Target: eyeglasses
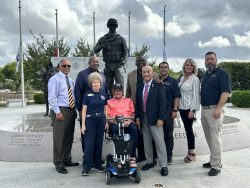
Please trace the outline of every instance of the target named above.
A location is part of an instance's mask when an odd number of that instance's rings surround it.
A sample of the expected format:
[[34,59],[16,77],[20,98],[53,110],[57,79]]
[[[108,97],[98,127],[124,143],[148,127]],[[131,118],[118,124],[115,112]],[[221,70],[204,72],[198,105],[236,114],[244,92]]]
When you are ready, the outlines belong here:
[[70,68],[71,68],[71,65],[62,65],[62,67],[67,68],[65,67]]

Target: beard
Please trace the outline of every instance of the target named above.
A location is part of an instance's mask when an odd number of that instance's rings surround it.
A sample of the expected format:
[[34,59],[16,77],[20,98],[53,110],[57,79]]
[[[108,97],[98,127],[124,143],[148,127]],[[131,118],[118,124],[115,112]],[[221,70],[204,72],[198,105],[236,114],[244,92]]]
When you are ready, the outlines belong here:
[[207,67],[206,68],[208,72],[208,74],[210,74],[215,70],[217,66],[213,64],[209,64],[205,66]]

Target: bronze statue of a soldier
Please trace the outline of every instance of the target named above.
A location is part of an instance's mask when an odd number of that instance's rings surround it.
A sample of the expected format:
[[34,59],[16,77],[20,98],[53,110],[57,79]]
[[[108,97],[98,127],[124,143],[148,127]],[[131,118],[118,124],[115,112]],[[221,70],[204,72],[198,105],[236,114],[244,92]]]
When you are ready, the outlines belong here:
[[116,33],[116,28],[118,27],[118,23],[116,19],[110,18],[107,23],[107,27],[109,28],[109,32],[99,39],[97,43],[94,48],[94,53],[99,53],[102,49],[103,57],[103,61],[105,62],[105,66],[104,73],[106,77],[107,86],[111,94],[112,92],[112,87],[114,83],[114,79],[116,83],[122,83],[124,86],[124,81],[123,76],[120,71],[120,68],[122,68],[126,62],[128,54],[128,50],[127,46],[126,41],[122,36]]

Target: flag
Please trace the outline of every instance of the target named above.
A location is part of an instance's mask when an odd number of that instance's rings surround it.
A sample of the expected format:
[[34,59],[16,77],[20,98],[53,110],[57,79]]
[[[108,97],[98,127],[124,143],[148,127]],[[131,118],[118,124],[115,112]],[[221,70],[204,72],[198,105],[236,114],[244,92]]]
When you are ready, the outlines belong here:
[[19,47],[17,52],[16,59],[16,73],[17,73],[19,69],[20,59],[21,61],[20,51],[20,47]]
[[56,48],[54,50],[54,57],[59,57],[59,50],[60,49]]
[[164,44],[163,51],[163,62],[167,62],[167,55],[166,46]]

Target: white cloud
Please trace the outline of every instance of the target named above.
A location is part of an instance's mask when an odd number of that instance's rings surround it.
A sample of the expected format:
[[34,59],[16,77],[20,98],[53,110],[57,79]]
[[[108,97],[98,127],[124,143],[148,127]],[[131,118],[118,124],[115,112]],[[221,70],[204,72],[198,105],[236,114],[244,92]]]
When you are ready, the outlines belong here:
[[201,27],[197,21],[192,18],[188,17],[182,17],[179,15],[174,15],[172,21],[168,23],[167,23],[166,27],[166,31],[169,35],[174,37],[178,37],[182,36],[186,34],[191,34],[196,32],[200,30],[201,28]]
[[212,47],[227,47],[231,45],[230,41],[228,39],[221,36],[216,36],[218,37],[214,37],[209,41],[205,42],[199,41],[197,45],[199,45],[197,46],[201,48]]
[[152,11],[152,9],[145,5],[144,4],[144,8],[146,16],[145,20],[138,22],[135,20],[131,20],[136,22],[132,24],[135,25],[136,23],[136,31],[132,32],[135,33],[138,35],[143,36],[147,38],[151,37],[155,38],[159,38],[162,37],[163,27],[163,22],[162,17]]
[[246,32],[245,31],[245,35],[240,35],[234,34],[234,39],[237,46],[240,46],[250,48],[250,31]]

